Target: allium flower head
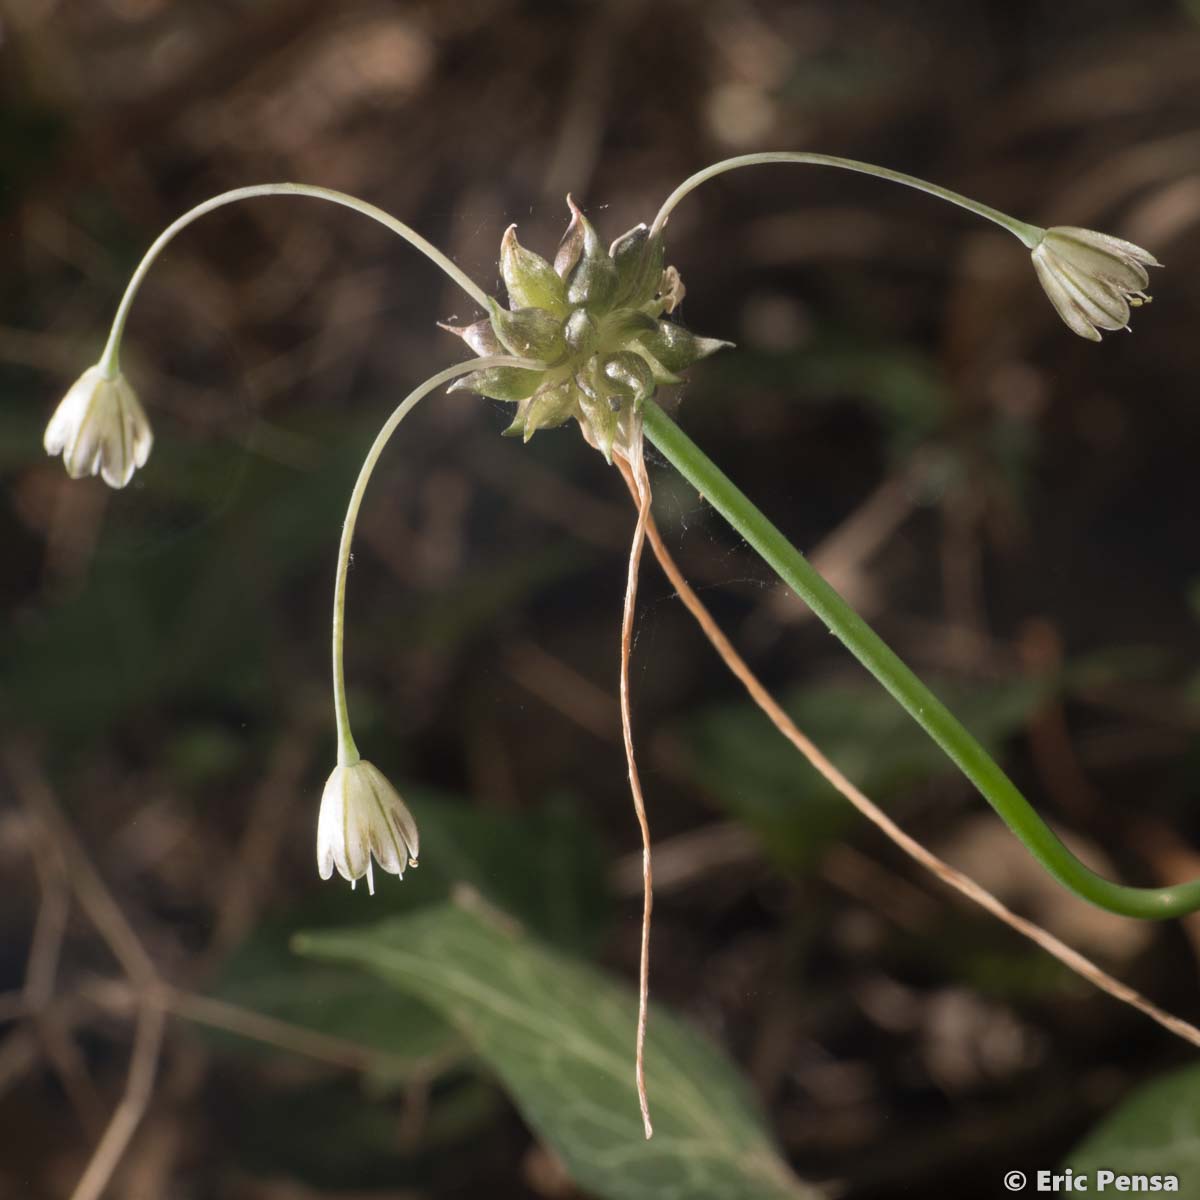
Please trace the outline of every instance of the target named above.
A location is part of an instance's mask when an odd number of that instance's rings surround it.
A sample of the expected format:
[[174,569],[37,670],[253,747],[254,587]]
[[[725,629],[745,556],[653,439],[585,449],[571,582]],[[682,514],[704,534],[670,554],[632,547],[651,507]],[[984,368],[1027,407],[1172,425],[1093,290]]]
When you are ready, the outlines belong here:
[[75,479],[99,474],[109,486],[120,489],[127,485],[136,469],[146,464],[153,442],[153,435],[144,411],[133,390],[122,375],[108,379],[98,365],[87,369],[71,387],[49,421],[44,436],[44,448],[52,457],[61,454],[68,474]]
[[360,760],[353,764],[337,766],[328,778],[323,792],[318,821],[317,860],[321,879],[329,879],[335,867],[352,885],[365,874],[370,892],[374,892],[372,857],[384,871],[402,877],[406,866],[416,866],[419,850],[419,839],[416,824],[400,796],[378,769],[368,761]]
[[537,429],[558,426],[575,417],[588,440],[611,461],[614,444],[621,446],[629,435],[631,418],[659,384],[681,383],[677,372],[731,343],[697,337],[661,316],[674,310],[685,290],[676,270],[663,267],[662,236],[651,237],[645,224],[633,228],[605,250],[590,222],[568,196],[571,220],[552,264],[519,244],[513,225],[502,238],[500,264],[510,306],[489,301],[490,317],[463,328],[443,327],[459,335],[479,354],[507,353],[542,364],[536,369],[502,367],[480,370],[453,383],[451,390],[460,389],[517,404],[516,416],[507,433],[529,439]]
[[1033,263],[1041,284],[1060,315],[1073,331],[1090,340],[1101,341],[1100,331],[1127,328],[1131,309],[1149,303],[1151,298],[1145,291],[1149,284],[1148,266],[1161,266],[1152,254],[1134,244],[1102,233],[1074,227],[1055,227],[1047,230],[1032,252]]

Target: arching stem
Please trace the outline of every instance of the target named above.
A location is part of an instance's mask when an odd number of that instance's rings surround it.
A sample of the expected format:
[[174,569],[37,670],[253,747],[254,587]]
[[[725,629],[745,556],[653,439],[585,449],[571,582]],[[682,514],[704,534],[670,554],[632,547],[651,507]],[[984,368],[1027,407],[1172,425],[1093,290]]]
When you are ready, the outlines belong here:
[[661,232],[673,210],[683,198],[706,181],[726,172],[745,167],[776,163],[815,165],[839,168],[869,175],[919,190],[972,212],[1005,228],[1031,249],[1039,243],[1045,231],[955,192],[904,173],[856,160],[809,152],[765,152],[730,158],[712,165],[690,176],[673,191],[661,207],[651,227],[651,236]]
[[376,221],[408,242],[438,266],[482,308],[486,308],[486,294],[442,252],[404,223],[377,207],[345,193],[317,186],[293,183],[270,183],[234,189],[206,200],[178,218],[161,233],[148,250],[131,277],[119,306],[99,365],[106,378],[113,379],[118,374],[120,343],[129,313],[140,286],[157,256],[177,234],[201,216],[232,203],[256,197],[283,195],[301,196],[325,201],[351,209]]
[[1131,917],[1164,918],[1180,916],[1200,909],[1200,879],[1166,888],[1132,887],[1115,883],[1089,869],[1062,843],[981,745],[771,522],[653,401],[646,401],[642,409],[645,436],[801,598],[941,748],[985,798],[1044,868],[1069,890],[1101,908]]
[[494,356],[468,360],[454,365],[430,377],[406,396],[383,425],[367,453],[359,472],[347,509],[340,541],[335,581],[332,627],[332,667],[335,717],[338,740],[338,764],[348,767],[359,761],[360,756],[352,734],[346,696],[343,649],[346,587],[354,532],[363,497],[376,464],[393,433],[416,404],[431,392],[456,378],[478,370],[502,366],[527,368],[541,365],[510,356]]

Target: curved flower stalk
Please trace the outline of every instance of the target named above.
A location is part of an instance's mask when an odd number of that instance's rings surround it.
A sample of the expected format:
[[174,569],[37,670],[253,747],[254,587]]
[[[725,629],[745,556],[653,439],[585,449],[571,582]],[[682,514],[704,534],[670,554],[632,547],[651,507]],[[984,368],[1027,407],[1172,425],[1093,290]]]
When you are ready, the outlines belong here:
[[345,683],[344,646],[346,591],[354,532],[365,491],[382,452],[402,421],[424,397],[452,380],[479,371],[524,369],[538,364],[514,357],[490,356],[459,363],[431,376],[406,396],[383,425],[367,453],[352,492],[342,530],[336,570],[332,624],[332,669],[334,710],[338,744],[338,763],[325,786],[318,821],[317,858],[322,879],[331,878],[333,866],[353,884],[366,873],[370,892],[374,893],[372,854],[383,870],[402,877],[405,865],[417,865],[418,841],[416,825],[399,795],[375,766],[360,757],[351,729]]
[[[125,288],[101,360],[83,373],[57,408],[46,429],[44,443],[48,454],[62,454],[68,473],[74,478],[97,473],[114,489],[126,486],[135,469],[146,464],[153,441],[149,423],[135,393],[119,370],[120,346],[133,301],[156,258],[175,236],[199,217],[226,205],[255,197],[290,195],[319,199],[352,209],[380,223],[426,255],[482,307],[489,301],[485,293],[442,252],[390,213],[344,193],[308,184],[276,183],[233,189],[197,205],[168,226],[150,246]],[[332,640],[334,708],[338,737],[338,764],[324,788],[318,824],[318,867],[327,879],[335,866],[352,884],[365,873],[373,893],[372,854],[384,870],[402,876],[405,866],[416,864],[418,845],[416,826],[398,794],[373,765],[361,759],[351,733],[345,693],[343,655],[345,589],[353,530],[364,490],[382,449],[402,419],[421,398],[445,382],[472,371],[526,365],[523,360],[499,356],[454,366],[432,377],[408,396],[384,425],[360,471],[345,522],[336,577]]]
[[1129,309],[1151,302],[1144,290],[1150,281],[1145,266],[1161,266],[1152,254],[1136,245],[1103,233],[1072,227],[1054,227],[1047,230],[1019,220],[958,193],[910,175],[852,159],[807,152],[765,152],[734,157],[712,165],[690,176],[671,193],[657,214],[649,232],[660,236],[672,211],[681,200],[706,181],[734,169],[776,163],[828,166],[865,174],[920,190],[992,221],[1017,237],[1031,251],[1034,268],[1051,302],[1072,331],[1090,340],[1100,341],[1100,330],[1128,328]]
[[[641,410],[645,436],[807,604],[964,773],[1044,868],[1070,891],[1100,907],[1127,916],[1153,919],[1185,915],[1200,908],[1200,880],[1166,888],[1132,887],[1111,882],[1087,867],[1066,847],[974,737],[751,502],[652,400]],[[725,172],[744,167],[773,163],[827,165],[869,174],[932,194],[995,222],[1019,238],[1031,252],[1039,277],[1065,283],[1069,276],[1090,307],[1073,294],[1062,306],[1051,292],[1052,301],[1074,332],[1099,341],[1098,328],[1111,328],[1092,317],[1115,321],[1129,312],[1116,306],[1148,302],[1141,289],[1149,281],[1144,267],[1160,265],[1148,251],[1108,235],[1067,227],[1044,230],[926,181],[858,161],[811,153],[774,152],[729,158],[692,175],[669,194],[650,228],[651,236],[661,233],[674,207],[700,184]]]
[[153,439],[144,411],[120,370],[119,354],[126,323],[136,295],[155,260],[176,235],[201,216],[232,203],[256,197],[292,195],[318,199],[352,209],[388,228],[428,257],[481,306],[486,305],[487,295],[449,258],[410,227],[379,208],[348,194],[321,187],[294,183],[271,183],[235,189],[206,200],[175,220],[154,241],[132,275],[118,307],[100,362],[87,370],[67,394],[52,417],[45,434],[45,448],[51,456],[61,453],[71,478],[98,473],[112,488],[125,487],[135,468],[146,465]]

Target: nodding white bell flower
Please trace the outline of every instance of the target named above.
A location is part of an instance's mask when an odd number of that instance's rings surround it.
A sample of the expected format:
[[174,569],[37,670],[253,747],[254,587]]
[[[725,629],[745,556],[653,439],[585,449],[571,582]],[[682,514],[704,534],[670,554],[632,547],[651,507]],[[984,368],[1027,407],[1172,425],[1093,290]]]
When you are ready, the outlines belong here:
[[71,387],[49,421],[44,436],[45,451],[53,457],[61,454],[67,473],[74,479],[97,474],[111,487],[120,489],[128,484],[136,469],[145,465],[153,443],[153,435],[145,413],[132,388],[120,373],[109,379],[98,365],[87,369]]
[[1148,304],[1152,298],[1145,291],[1149,284],[1148,267],[1162,266],[1151,253],[1129,242],[1102,233],[1075,227],[1054,227],[1047,230],[1032,251],[1033,264],[1041,284],[1060,315],[1072,331],[1089,340],[1101,341],[1100,330],[1127,329],[1131,308]]
[[366,874],[370,894],[374,894],[372,857],[384,871],[402,877],[407,866],[417,866],[419,838],[415,822],[400,796],[379,770],[369,762],[361,759],[350,765],[338,765],[330,775],[323,792],[318,821],[317,860],[321,879],[330,879],[334,868],[353,885]]

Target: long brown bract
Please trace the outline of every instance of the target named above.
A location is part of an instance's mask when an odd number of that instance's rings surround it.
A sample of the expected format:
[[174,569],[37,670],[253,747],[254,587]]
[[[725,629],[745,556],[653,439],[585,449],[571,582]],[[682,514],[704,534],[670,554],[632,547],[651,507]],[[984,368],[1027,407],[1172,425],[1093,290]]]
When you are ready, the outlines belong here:
[[633,744],[629,688],[629,672],[640,564],[650,517],[651,493],[644,461],[641,427],[638,423],[626,458],[615,457],[629,485],[637,506],[637,519],[631,544],[621,634],[620,673],[620,703],[623,738],[632,797],[642,839],[643,853],[643,909],[639,969],[639,1004],[636,1042],[635,1077],[646,1139],[653,1136],[645,1079],[645,1043],[648,1013],[649,975],[649,944],[653,895],[650,833]]
[[[1066,967],[1116,999],[1135,1008],[1166,1029],[1193,1045],[1200,1046],[1200,1028],[1164,1010],[1043,928],[1009,909],[1003,902],[965,874],[951,866],[904,831],[845,776],[797,726],[743,660],[685,578],[669,551],[652,517],[646,514],[646,534],[656,557],[675,590],[729,670],[739,679],[757,706],[810,763],[848,801],[898,847],[942,881],[1042,948]],[[639,510],[639,526],[643,510],[643,487],[625,463],[618,463]]]

